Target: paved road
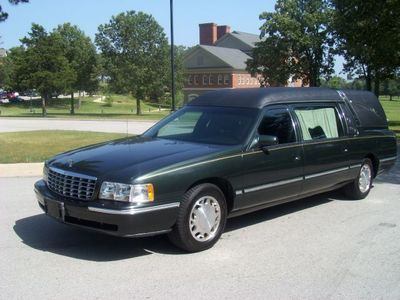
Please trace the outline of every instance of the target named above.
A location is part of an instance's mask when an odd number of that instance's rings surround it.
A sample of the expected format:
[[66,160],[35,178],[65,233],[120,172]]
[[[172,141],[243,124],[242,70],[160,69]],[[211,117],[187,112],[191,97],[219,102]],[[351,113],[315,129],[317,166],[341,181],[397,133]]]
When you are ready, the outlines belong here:
[[0,132],[30,131],[37,130],[79,130],[86,131],[109,132],[119,133],[140,134],[156,123],[152,121],[130,121],[108,120],[79,120],[57,119],[41,119],[31,118],[27,119],[15,118],[0,118]]
[[364,299],[400,299],[400,163],[394,171],[376,181],[369,197],[361,201],[347,201],[338,191],[268,209],[228,221],[227,229],[219,243],[212,249],[198,254],[184,254],[175,249],[163,236],[139,239],[121,239],[83,231],[60,224],[43,215],[36,203],[32,187],[37,178],[0,178],[1,203],[0,208],[0,290],[2,299],[145,299]]

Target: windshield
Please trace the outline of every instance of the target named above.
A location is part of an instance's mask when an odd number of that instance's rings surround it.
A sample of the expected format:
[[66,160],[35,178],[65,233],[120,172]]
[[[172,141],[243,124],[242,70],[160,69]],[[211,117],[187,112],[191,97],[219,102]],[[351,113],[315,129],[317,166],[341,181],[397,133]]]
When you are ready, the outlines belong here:
[[157,124],[145,133],[144,136],[151,137],[200,143],[227,145],[243,144],[257,118],[258,109],[222,107],[209,107],[187,106]]

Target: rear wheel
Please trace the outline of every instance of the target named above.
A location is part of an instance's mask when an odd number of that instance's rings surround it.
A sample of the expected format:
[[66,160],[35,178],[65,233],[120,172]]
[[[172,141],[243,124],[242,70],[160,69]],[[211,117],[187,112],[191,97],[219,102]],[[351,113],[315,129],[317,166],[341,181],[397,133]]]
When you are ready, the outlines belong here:
[[370,159],[366,158],[363,162],[360,169],[359,173],[356,179],[351,183],[345,187],[345,191],[346,195],[352,199],[356,200],[363,199],[369,194],[372,185],[373,175],[373,168],[372,163]]
[[218,187],[212,184],[207,183],[198,185],[186,192],[182,201],[176,224],[169,236],[171,242],[181,249],[191,252],[198,252],[212,247],[219,239],[225,227],[227,211],[226,202],[224,195]]

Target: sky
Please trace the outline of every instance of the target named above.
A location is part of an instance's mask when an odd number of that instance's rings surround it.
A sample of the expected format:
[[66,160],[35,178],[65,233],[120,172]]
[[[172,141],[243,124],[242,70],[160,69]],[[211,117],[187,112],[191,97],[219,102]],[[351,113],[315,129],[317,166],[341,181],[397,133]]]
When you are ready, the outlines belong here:
[[[27,35],[30,30],[32,23],[37,23],[45,27],[49,31],[66,22],[76,25],[94,40],[98,25],[108,23],[112,16],[129,10],[142,11],[152,15],[163,28],[168,37],[170,37],[169,0],[30,0],[29,4],[10,5],[7,0],[0,0],[3,10],[9,13],[8,19],[0,24],[0,47],[8,49],[20,45],[19,39]],[[222,25],[228,25],[235,30],[259,34],[262,23],[259,19],[259,15],[265,11],[273,11],[276,0],[255,0],[251,1],[239,0],[174,0],[174,41],[175,45],[193,46],[199,43],[198,24],[212,22]],[[341,58],[335,68],[337,74],[341,69]]]

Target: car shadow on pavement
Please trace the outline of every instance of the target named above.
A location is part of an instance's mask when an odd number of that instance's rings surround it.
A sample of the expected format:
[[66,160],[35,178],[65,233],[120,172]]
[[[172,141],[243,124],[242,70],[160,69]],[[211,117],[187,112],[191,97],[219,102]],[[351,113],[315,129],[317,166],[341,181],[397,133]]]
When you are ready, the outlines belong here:
[[389,170],[377,176],[373,183],[375,183],[379,184],[383,183],[400,184],[400,147],[398,147],[398,157],[394,166]]
[[225,230],[227,232],[236,230],[270,220],[297,212],[303,210],[316,206],[322,205],[337,199],[341,200],[342,197],[339,191],[332,192],[326,193],[311,197],[306,198],[291,202],[286,203],[256,211],[242,216],[232,218],[228,220]]
[[35,249],[84,260],[101,262],[121,260],[147,255],[154,253],[169,254],[182,254],[183,252],[173,246],[168,240],[166,236],[159,236],[139,238],[121,238],[98,233],[60,223],[43,214],[40,214],[17,220],[13,228],[15,232],[21,239],[23,243]]

